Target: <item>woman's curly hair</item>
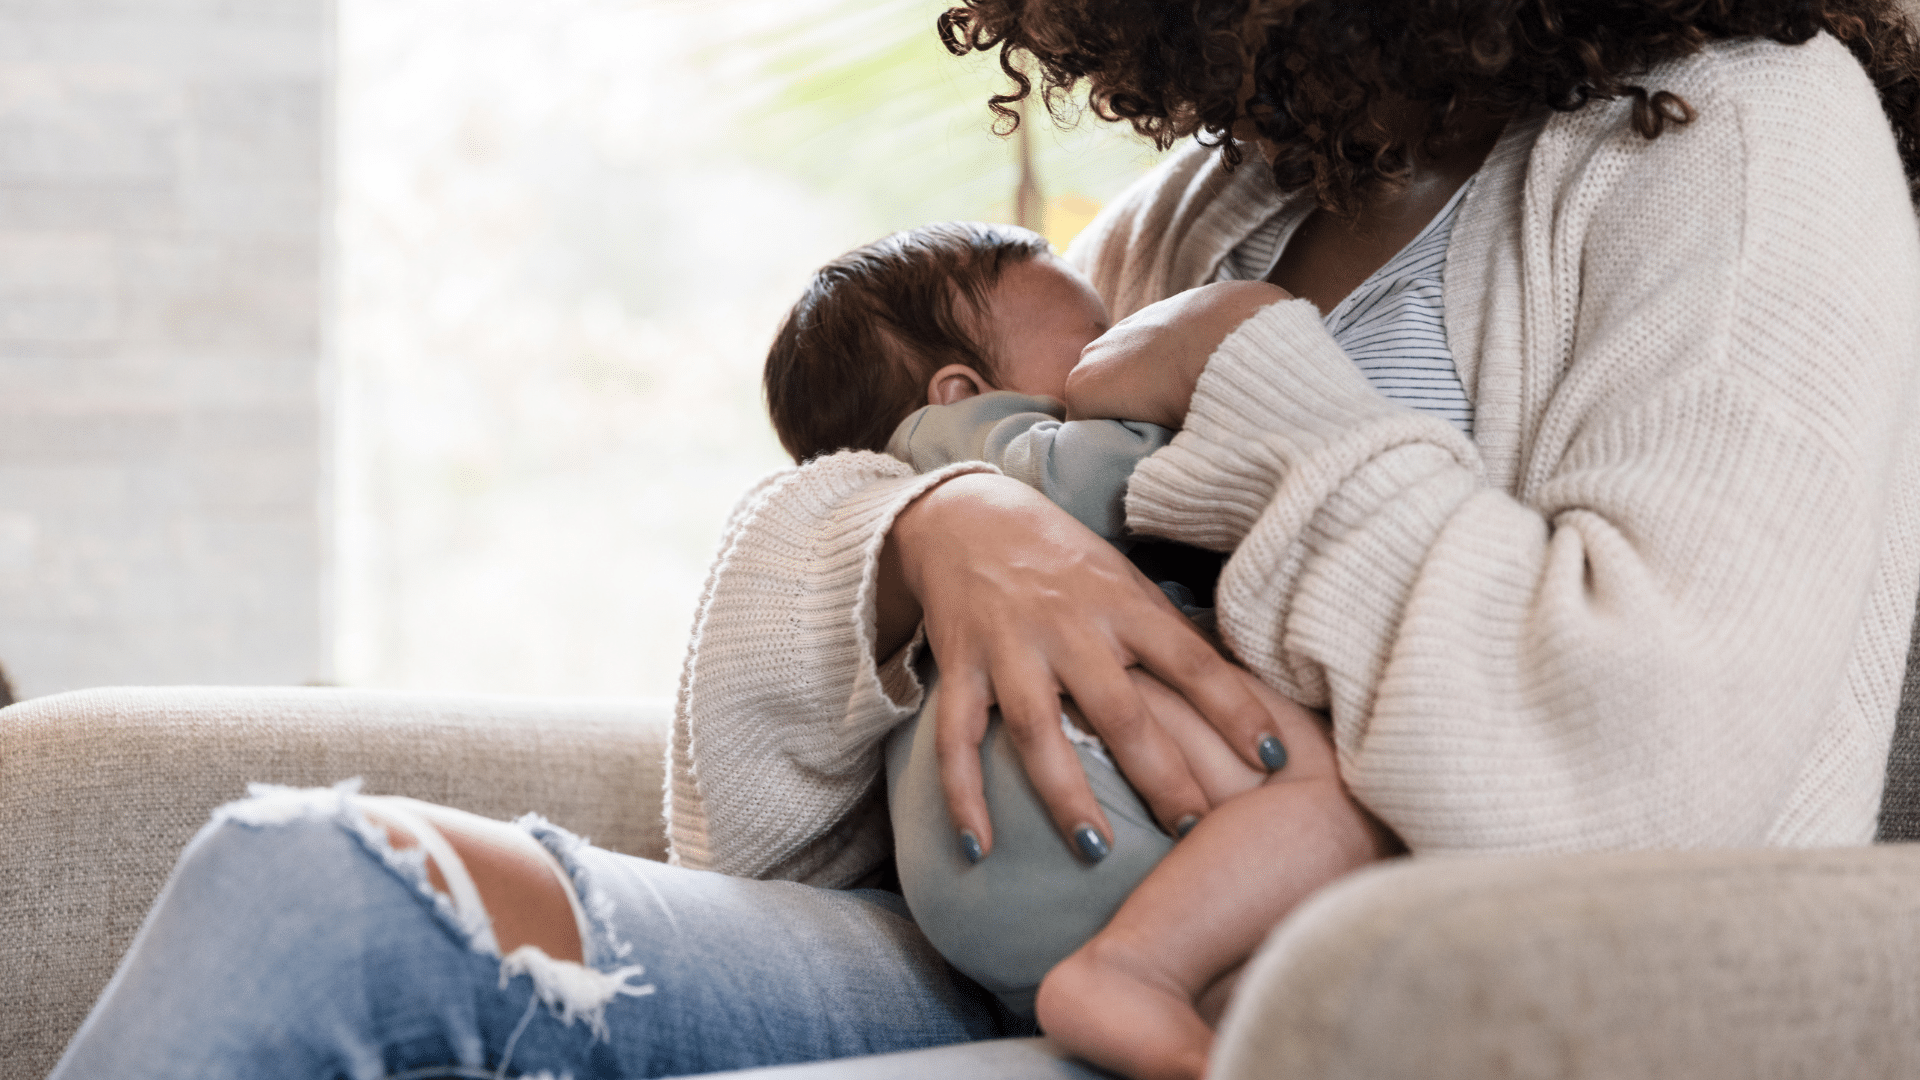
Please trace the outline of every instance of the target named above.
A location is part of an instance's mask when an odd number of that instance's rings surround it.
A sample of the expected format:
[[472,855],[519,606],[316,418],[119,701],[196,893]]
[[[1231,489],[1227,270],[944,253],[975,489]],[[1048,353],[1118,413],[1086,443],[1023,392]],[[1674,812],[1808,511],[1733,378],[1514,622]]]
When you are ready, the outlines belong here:
[[[1312,186],[1322,206],[1342,215],[1356,213],[1368,193],[1406,178],[1413,147],[1437,148],[1450,133],[1449,120],[1469,109],[1504,117],[1541,104],[1569,112],[1595,99],[1632,98],[1634,128],[1647,139],[1694,118],[1692,106],[1667,90],[1649,91],[1633,81],[1655,63],[1692,54],[1713,40],[1758,37],[1798,45],[1824,30],[1847,46],[1869,74],[1891,123],[1913,198],[1920,203],[1920,38],[1896,0],[1405,0],[1395,3],[1342,0],[968,0],[939,17],[939,34],[954,54],[1000,49],[1000,65],[1015,86],[989,100],[1004,126],[1019,123],[1011,105],[1035,89],[1023,59],[1035,62],[1047,109],[1058,116],[1081,78],[1089,81],[1091,107],[1103,120],[1124,120],[1163,149],[1187,134],[1220,143],[1229,166],[1240,163],[1242,150],[1229,135],[1243,116],[1278,152],[1273,175],[1284,190]],[[1425,132],[1412,140],[1395,137],[1389,115],[1410,106],[1425,109]]]

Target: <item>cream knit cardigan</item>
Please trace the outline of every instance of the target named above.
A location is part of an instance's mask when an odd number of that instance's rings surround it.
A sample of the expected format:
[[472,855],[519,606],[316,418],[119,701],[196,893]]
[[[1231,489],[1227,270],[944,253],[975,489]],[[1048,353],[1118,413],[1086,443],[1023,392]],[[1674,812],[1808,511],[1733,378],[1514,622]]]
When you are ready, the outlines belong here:
[[[1269,306],[1224,341],[1199,384],[1185,430],[1136,472],[1127,503],[1133,529],[1234,552],[1218,589],[1222,632],[1243,663],[1305,705],[1330,709],[1343,777],[1418,852],[1544,852],[1615,848],[1853,844],[1871,840],[1920,576],[1920,402],[1920,237],[1889,131],[1867,79],[1843,47],[1824,35],[1802,46],[1733,42],[1654,70],[1644,84],[1681,94],[1699,117],[1651,142],[1632,133],[1622,101],[1511,123],[1460,211],[1444,273],[1448,341],[1476,412],[1474,438],[1377,395],[1301,300]],[[872,662],[874,565],[894,513],[961,466],[921,478],[882,455],[845,452],[765,479],[736,509],[697,620],[670,751],[668,817],[675,861],[735,873],[843,885],[884,857],[889,841],[876,793],[882,735],[921,700],[908,655]],[[1216,154],[1192,147],[1168,161],[1099,218],[1073,254],[1119,314],[1205,281],[1225,252],[1278,204],[1262,168],[1224,171]]]

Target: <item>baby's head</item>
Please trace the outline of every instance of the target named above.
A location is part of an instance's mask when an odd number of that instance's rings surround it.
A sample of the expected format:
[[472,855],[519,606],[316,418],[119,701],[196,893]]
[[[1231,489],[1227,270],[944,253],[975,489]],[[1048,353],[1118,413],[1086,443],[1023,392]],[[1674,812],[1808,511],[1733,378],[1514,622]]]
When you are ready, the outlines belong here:
[[1106,308],[1084,278],[1053,255],[1046,239],[1018,226],[962,222],[935,224],[894,234],[853,251],[820,268],[786,318],[768,355],[764,383],[770,414],[783,445],[797,462],[845,447],[882,451],[898,422],[922,405],[951,403],[987,390],[1002,389],[1058,398],[1082,347],[1107,328]]

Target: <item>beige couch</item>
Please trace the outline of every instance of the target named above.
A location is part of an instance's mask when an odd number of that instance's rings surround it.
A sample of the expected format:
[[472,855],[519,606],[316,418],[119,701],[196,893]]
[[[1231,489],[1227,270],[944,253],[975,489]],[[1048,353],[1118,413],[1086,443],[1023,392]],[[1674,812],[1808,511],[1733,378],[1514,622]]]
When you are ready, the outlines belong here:
[[[1281,926],[1253,965],[1239,1002],[1223,1026],[1215,1064],[1218,1075],[1332,1078],[1920,1076],[1920,848],[1885,847],[1827,852],[1664,853],[1555,859],[1408,860],[1351,878],[1316,897]],[[658,858],[663,848],[659,800],[664,714],[627,702],[436,696],[320,689],[101,689],[37,699],[0,711],[0,1024],[0,1073],[42,1076],[105,982],[180,848],[216,804],[240,795],[249,779],[312,786],[361,775],[372,792],[404,793],[503,818],[533,808],[613,849]],[[1052,1077],[1087,1074],[1038,1039],[765,1071],[795,1077]],[[1910,836],[1914,821],[1892,813],[1891,832]],[[1899,750],[1897,791],[1910,789]]]
[[108,978],[179,852],[216,805],[243,795],[248,780],[317,786],[360,775],[368,792],[406,794],[504,819],[534,809],[612,849],[655,858],[665,855],[660,800],[666,713],[632,703],[575,699],[482,698],[303,688],[137,688],[82,691],[29,700],[0,713],[0,973],[0,1076],[37,1077],[48,1071]]

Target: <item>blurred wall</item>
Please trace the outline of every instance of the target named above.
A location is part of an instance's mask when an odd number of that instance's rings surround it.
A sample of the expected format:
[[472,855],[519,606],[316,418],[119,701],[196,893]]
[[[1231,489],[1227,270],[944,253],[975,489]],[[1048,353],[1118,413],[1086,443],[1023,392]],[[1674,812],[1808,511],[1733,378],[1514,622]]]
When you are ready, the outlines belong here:
[[0,0],[0,658],[21,696],[109,683],[288,683],[328,677],[326,591],[323,307],[332,0]]

